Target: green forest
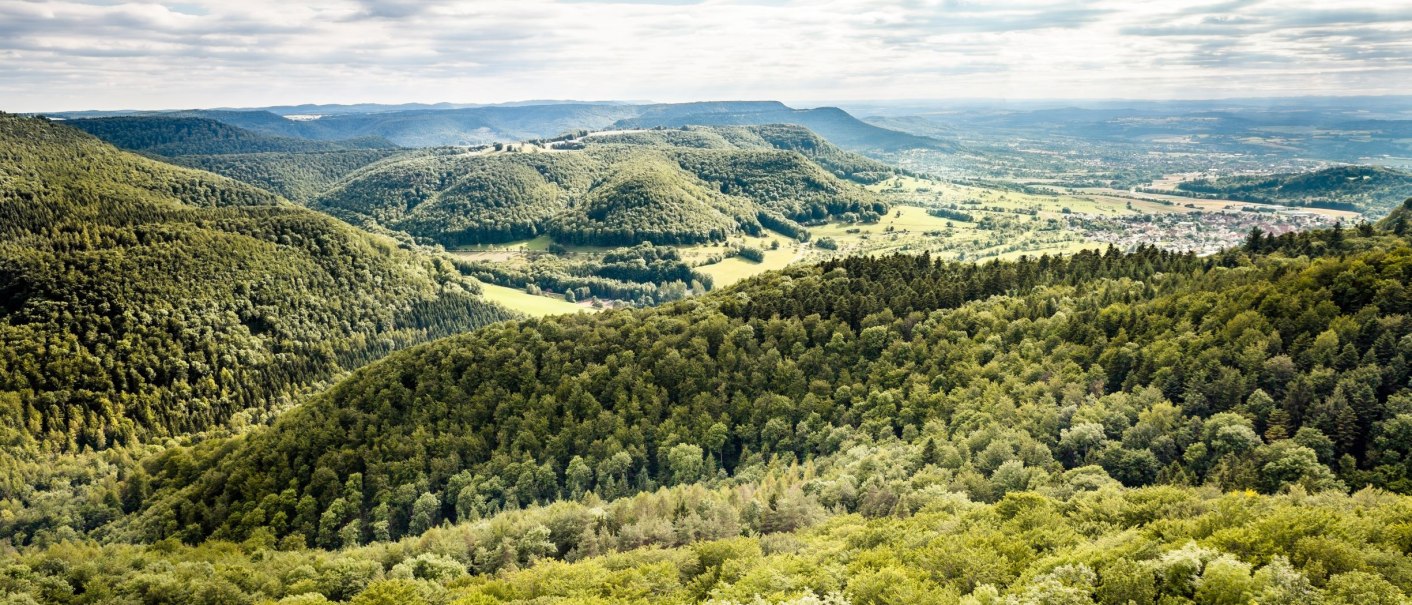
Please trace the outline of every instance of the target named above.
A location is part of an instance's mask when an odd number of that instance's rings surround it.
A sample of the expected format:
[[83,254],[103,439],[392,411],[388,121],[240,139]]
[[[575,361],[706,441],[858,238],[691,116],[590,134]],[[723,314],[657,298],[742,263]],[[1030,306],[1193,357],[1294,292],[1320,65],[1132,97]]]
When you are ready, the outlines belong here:
[[1246,246],[1207,258],[1146,248],[973,265],[913,256],[840,259],[760,276],[719,292],[654,308],[506,322],[390,355],[281,416],[269,429],[162,451],[94,499],[115,508],[90,543],[56,542],[41,535],[10,564],[11,585],[63,602],[103,598],[376,603],[622,602],[961,603],[1401,603],[1412,586],[1409,480],[1412,475],[1412,394],[1409,378],[1412,242],[1396,232],[1411,204],[1381,225],[1270,237],[1255,232]]
[[545,142],[560,147],[428,153],[391,160],[357,171],[311,202],[311,206],[352,222],[404,232],[424,242],[453,247],[510,242],[546,234],[564,245],[631,246],[648,240],[655,244],[688,244],[723,241],[729,235],[770,229],[792,236],[808,237],[799,224],[829,219],[874,220],[888,207],[879,197],[858,185],[877,181],[895,171],[878,162],[845,152],[801,127],[774,126],[635,131]]
[[[41,120],[0,115],[0,422],[7,447],[2,456],[0,524],[12,537],[27,534],[26,524],[50,525],[50,520],[27,516],[26,506],[49,481],[83,483],[85,477],[165,439],[260,424],[333,379],[390,351],[510,317],[511,313],[482,301],[476,281],[464,278],[451,262],[404,251],[390,240],[362,233],[340,222],[293,205],[263,191],[207,173],[177,168],[117,150],[73,129]],[[102,460],[65,457],[113,449],[115,453]],[[100,521],[92,517],[78,523],[79,529]]]
[[1187,195],[1286,205],[1357,211],[1380,217],[1412,195],[1412,174],[1390,168],[1375,166],[1338,166],[1303,173],[1256,176],[1235,176],[1188,181],[1177,184],[1178,192]]
[[93,135],[120,148],[166,156],[253,153],[266,152],[311,152],[356,149],[394,148],[393,144],[376,136],[342,141],[319,141],[270,135],[252,131],[209,118],[180,116],[121,116],[73,120],[65,120],[66,124]]
[[[719,290],[673,246],[830,220],[871,221],[890,209],[860,185],[894,172],[794,127],[718,127],[571,135],[512,148],[215,153],[172,160],[240,175],[240,181],[122,151],[61,122],[0,115],[0,592],[3,603],[486,605],[499,603],[1086,604],[1408,603],[1412,583],[1412,199],[1379,222],[1273,235],[1252,228],[1244,244],[1206,257],[1147,246],[966,264],[920,254],[838,257],[764,273]],[[519,285],[551,278],[446,256],[321,214],[320,208],[349,221],[445,245],[551,235],[556,292],[667,304],[525,320],[482,300],[478,281]],[[615,245],[573,266],[567,244]]]
[[172,163],[210,172],[259,187],[301,204],[307,204],[315,197],[330,189],[341,179],[363,168],[381,161],[423,152],[419,150],[385,149],[355,149],[328,151],[236,153],[204,155],[185,155],[166,159]]

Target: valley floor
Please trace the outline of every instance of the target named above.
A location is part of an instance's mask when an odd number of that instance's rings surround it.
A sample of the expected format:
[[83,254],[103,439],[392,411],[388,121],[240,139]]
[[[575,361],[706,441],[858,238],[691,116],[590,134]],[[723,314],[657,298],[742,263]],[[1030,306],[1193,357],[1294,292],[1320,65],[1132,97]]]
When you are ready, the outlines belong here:
[[[1347,211],[1296,208],[1227,200],[1212,200],[1101,188],[1056,189],[1057,193],[1039,194],[1002,188],[1002,184],[972,184],[899,176],[869,187],[894,204],[886,216],[873,223],[832,222],[808,227],[810,242],[801,242],[771,231],[760,237],[737,235],[722,243],[678,247],[683,260],[712,278],[714,288],[725,287],[758,274],[792,265],[845,256],[927,252],[935,258],[970,261],[1011,260],[1022,256],[1063,255],[1115,246],[1126,250],[1142,244],[1206,254],[1240,244],[1253,226],[1274,234],[1331,226],[1335,221],[1355,222],[1359,215]],[[488,297],[514,310],[535,316],[604,308],[602,304],[564,302],[562,293],[550,292],[533,294],[517,289],[486,284]],[[535,255],[547,253],[553,241],[545,236],[503,244],[475,246],[452,251],[458,258],[524,268]],[[561,248],[569,257],[580,260],[599,258],[616,247],[567,245]],[[762,262],[726,255],[732,247],[749,246],[763,251]],[[939,208],[969,216],[970,221],[934,215]],[[832,243],[832,249],[818,245],[821,239]]]

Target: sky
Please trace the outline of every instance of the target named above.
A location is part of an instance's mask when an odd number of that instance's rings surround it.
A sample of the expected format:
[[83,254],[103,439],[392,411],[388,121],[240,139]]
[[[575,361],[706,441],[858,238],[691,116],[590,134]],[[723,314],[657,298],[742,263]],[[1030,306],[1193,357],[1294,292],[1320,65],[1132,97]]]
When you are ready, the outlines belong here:
[[1214,98],[1267,96],[1412,94],[1412,0],[1121,0],[1117,1],[817,0],[474,0],[288,0],[76,1],[0,0],[0,110],[18,112],[90,109],[155,109],[259,106],[304,103],[500,102],[529,99],[685,101],[768,98],[790,102],[907,99]]

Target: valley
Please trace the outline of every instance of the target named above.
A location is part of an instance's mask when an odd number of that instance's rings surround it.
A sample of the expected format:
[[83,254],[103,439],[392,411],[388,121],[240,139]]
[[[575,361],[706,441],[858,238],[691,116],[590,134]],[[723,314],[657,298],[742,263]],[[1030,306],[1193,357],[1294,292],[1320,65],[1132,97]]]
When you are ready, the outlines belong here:
[[[809,263],[843,256],[925,252],[934,257],[974,262],[1072,254],[1082,250],[1101,250],[1112,244],[1125,251],[1143,245],[1208,254],[1241,244],[1253,227],[1272,234],[1332,227],[1335,222],[1356,223],[1359,214],[1349,211],[1307,208],[1097,188],[1066,189],[1063,194],[1037,195],[995,187],[900,176],[868,187],[890,203],[890,212],[873,222],[846,223],[835,221],[806,228],[807,242],[769,232],[756,236],[738,235],[714,244],[677,247],[685,262],[709,277],[715,287],[729,286],[746,277],[800,263]],[[478,263],[495,263],[515,267],[533,267],[536,258],[549,256],[550,237],[539,238],[450,250],[454,256]],[[585,246],[564,246],[566,253],[576,259],[594,259],[612,248]],[[732,248],[756,248],[763,252],[763,262],[727,255]],[[961,220],[930,214],[937,210],[961,213],[971,220]],[[535,315],[563,308],[556,305],[533,307]],[[550,292],[540,297],[561,300],[562,292]]]

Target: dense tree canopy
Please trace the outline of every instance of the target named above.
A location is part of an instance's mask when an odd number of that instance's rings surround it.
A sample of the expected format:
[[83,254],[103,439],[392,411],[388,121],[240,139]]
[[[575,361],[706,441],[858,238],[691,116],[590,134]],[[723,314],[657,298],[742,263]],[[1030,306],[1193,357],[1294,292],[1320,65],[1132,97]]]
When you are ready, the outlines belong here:
[[65,123],[121,148],[167,156],[256,153],[263,152],[317,152],[337,150],[391,148],[396,147],[382,138],[371,137],[345,141],[317,141],[276,136],[255,132],[222,122],[202,117],[156,116],[124,116],[71,120]]
[[0,399],[6,424],[23,427],[42,444],[61,449],[97,449],[220,426],[240,410],[276,410],[311,386],[400,347],[501,319],[506,313],[479,300],[475,282],[461,278],[450,262],[418,256],[323,216],[292,206],[263,191],[206,173],[177,168],[118,151],[68,127],[36,119],[0,116],[0,344]]
[[[448,520],[564,496],[572,463],[583,460],[579,486],[609,497],[672,481],[671,446],[698,444],[709,468],[729,474],[754,456],[816,457],[834,452],[848,432],[913,440],[926,433],[949,482],[984,501],[1068,469],[1094,465],[1121,484],[1200,483],[1273,492],[1293,483],[1314,490],[1372,485],[1408,491],[1408,457],[1397,442],[1412,406],[1407,367],[1412,249],[1405,240],[1385,235],[1337,237],[1331,233],[1280,237],[1259,257],[1236,251],[1208,259],[1148,249],[973,266],[907,256],[845,259],[764,276],[717,294],[648,310],[508,323],[405,352],[370,366],[257,435],[191,463],[151,467],[157,497],[132,527],[133,535],[243,538],[259,527],[316,541],[326,512],[359,539],[411,532],[415,500],[430,492]],[[341,479],[356,473],[362,478],[354,490]]]
[[[910,256],[838,259],[761,275],[724,290],[652,308],[501,322],[394,353],[389,351],[504,318],[464,274],[510,278],[485,265],[422,255],[238,182],[125,154],[61,124],[0,115],[0,443],[0,601],[20,603],[314,603],[482,605],[498,603],[1083,604],[1404,603],[1412,592],[1412,278],[1411,199],[1379,224],[1273,237],[1253,229],[1244,246],[1204,258],[1143,247],[974,265]],[[473,154],[435,149],[351,169],[362,174],[392,170],[401,184],[341,182],[391,200],[376,222],[438,221],[416,208],[473,209],[532,234],[578,224],[625,241],[642,233],[685,241],[716,230],[779,229],[824,215],[885,211],[840,179],[862,181],[869,163],[834,154],[794,128],[668,129],[564,138],[583,152]],[[611,287],[706,289],[678,249],[649,242],[593,255],[590,271],[561,275],[568,296]],[[563,195],[562,207],[497,206],[502,199]],[[362,158],[329,158],[335,172]],[[543,259],[573,255],[561,244]]]
[[211,172],[259,187],[305,205],[315,197],[333,187],[338,181],[363,168],[383,160],[430,152],[395,149],[359,149],[351,150],[296,152],[276,152],[180,156],[169,159],[172,163]]
[[313,206],[354,223],[401,230],[424,241],[451,246],[506,242],[548,234],[562,243],[620,246],[650,241],[659,245],[719,241],[736,232],[755,233],[767,228],[793,236],[808,237],[798,223],[836,218],[847,213],[874,218],[887,207],[877,196],[856,185],[889,173],[887,167],[841,150],[799,127],[766,126],[620,133],[582,137],[576,150],[546,152],[447,152],[411,155],[359,171],[314,201]]

